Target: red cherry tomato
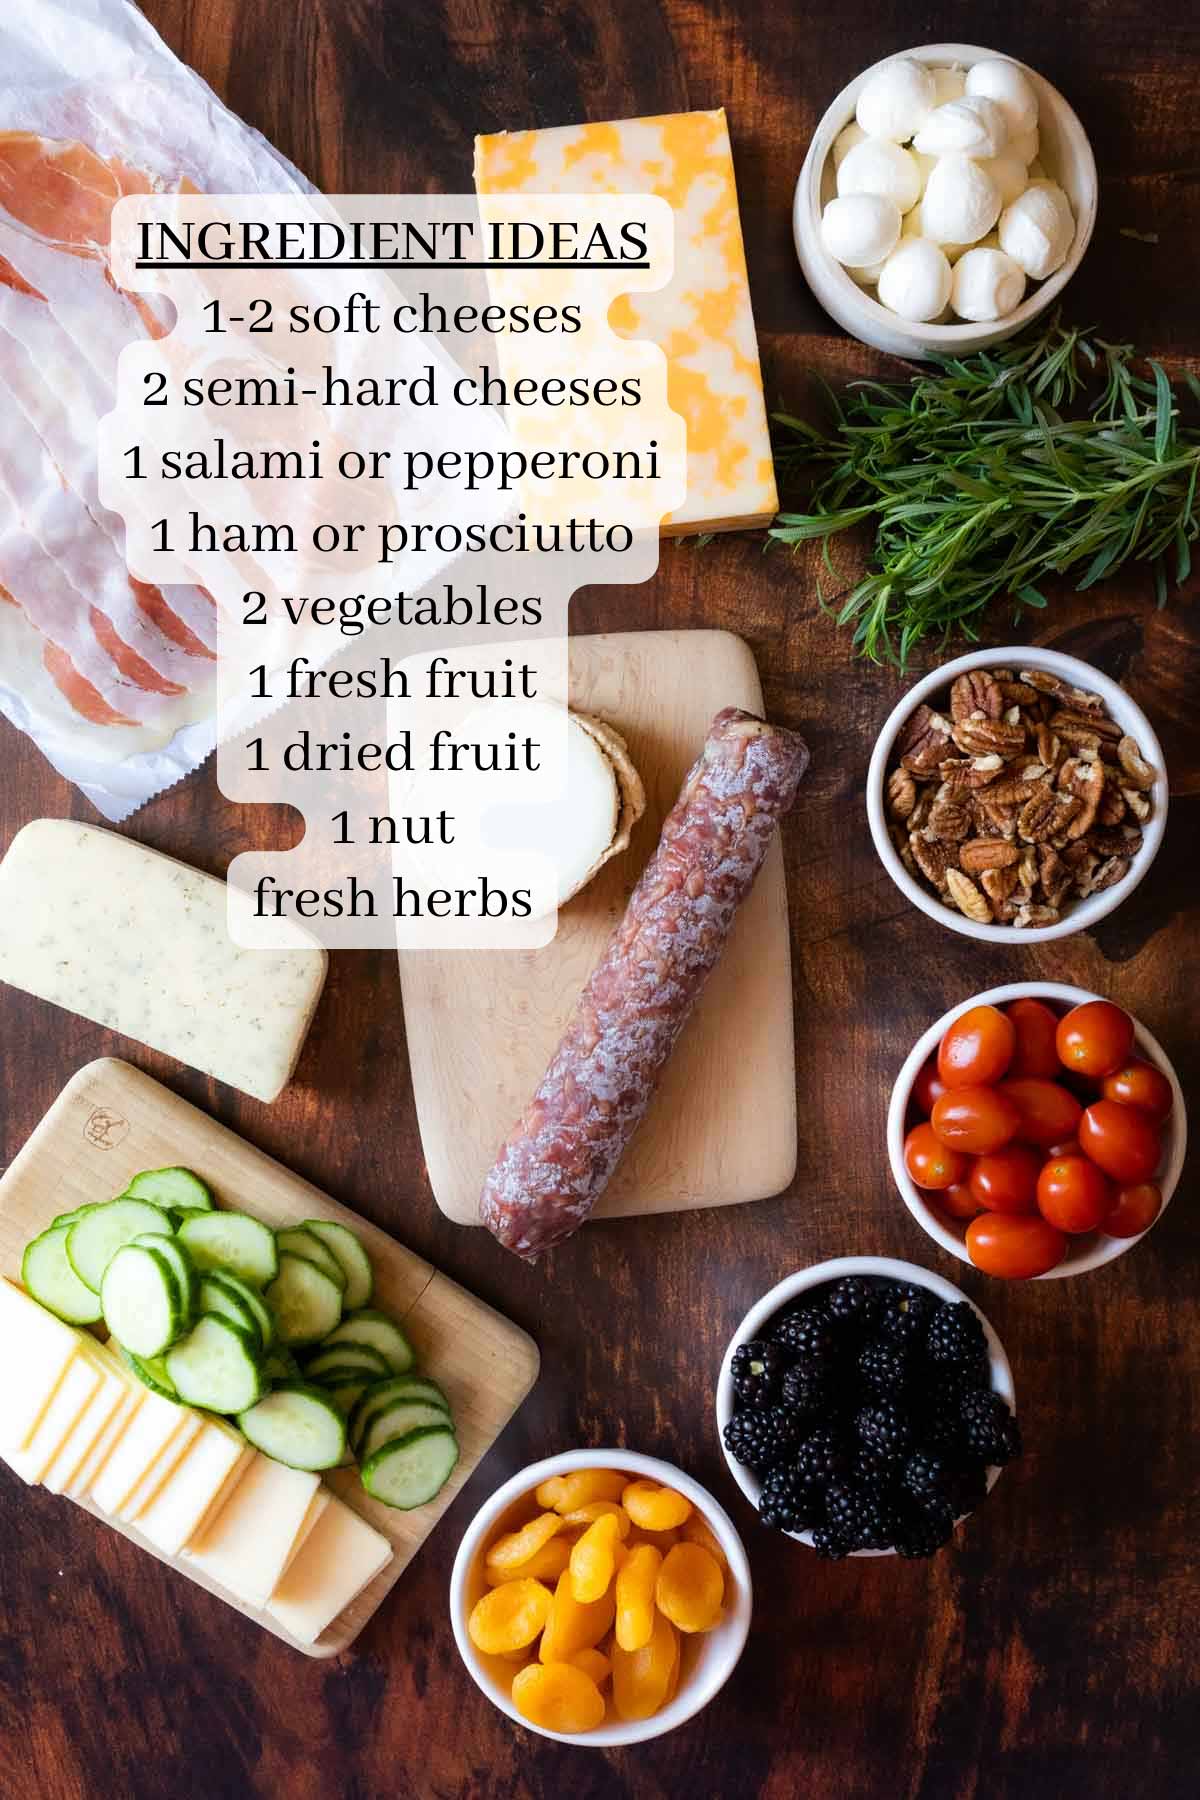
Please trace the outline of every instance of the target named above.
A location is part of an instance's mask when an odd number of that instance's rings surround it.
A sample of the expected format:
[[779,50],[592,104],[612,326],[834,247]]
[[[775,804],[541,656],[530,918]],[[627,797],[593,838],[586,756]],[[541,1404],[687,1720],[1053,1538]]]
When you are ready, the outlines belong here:
[[1078,1156],[1082,1154],[1077,1139],[1072,1138],[1050,1146],[1046,1152],[1047,1159],[1059,1158],[1073,1156]]
[[920,1123],[907,1134],[904,1146],[904,1163],[910,1178],[920,1187],[941,1191],[965,1179],[968,1168],[967,1158],[940,1142],[929,1123]]
[[995,1006],[981,1005],[969,1009],[948,1028],[939,1045],[937,1057],[938,1074],[947,1088],[996,1082],[1008,1069],[1015,1043],[1015,1031],[1012,1021]]
[[1056,1047],[1063,1067],[1073,1072],[1095,1078],[1103,1077],[1116,1069],[1129,1055],[1133,1045],[1134,1031],[1132,1019],[1122,1009],[1108,1001],[1091,1001],[1075,1007],[1059,1021],[1056,1034]]
[[931,1056],[922,1067],[915,1080],[912,1092],[913,1100],[926,1118],[930,1115],[934,1102],[945,1089],[945,1084],[938,1075],[936,1056]]
[[1136,1107],[1160,1124],[1170,1113],[1173,1102],[1172,1088],[1166,1076],[1156,1067],[1143,1059],[1131,1058],[1103,1079],[1101,1087],[1103,1097],[1122,1105]]
[[1011,1143],[998,1151],[979,1157],[972,1166],[968,1180],[969,1188],[977,1208],[1004,1213],[1031,1213],[1035,1211],[1040,1165],[1038,1157],[1032,1149],[1020,1144]]
[[1152,1183],[1143,1183],[1118,1189],[1115,1205],[1103,1221],[1102,1228],[1107,1235],[1123,1238],[1138,1236],[1152,1224],[1161,1210],[1162,1196],[1159,1187]]
[[1079,1128],[1079,1142],[1084,1154],[1115,1180],[1123,1184],[1135,1184],[1147,1181],[1153,1176],[1158,1166],[1161,1150],[1158,1132],[1153,1121],[1137,1109],[1105,1098],[1094,1103],[1084,1111]]
[[1010,1003],[1006,1012],[1015,1029],[1015,1046],[1008,1072],[1012,1077],[1034,1077],[1050,1079],[1059,1075],[1060,1065],[1056,1044],[1058,1017],[1044,1002],[1033,998],[1023,998]]
[[981,1156],[998,1150],[1015,1136],[1021,1119],[1018,1108],[1002,1089],[980,1084],[949,1089],[935,1101],[930,1123],[940,1141],[956,1149]]
[[1057,1266],[1066,1254],[1068,1238],[1038,1214],[1018,1215],[985,1212],[967,1226],[966,1243],[972,1264],[986,1273],[1009,1279],[1029,1278],[1044,1273]]
[[1042,1149],[1070,1139],[1076,1134],[1082,1111],[1081,1103],[1060,1083],[1037,1078],[1022,1077],[1004,1081],[998,1091],[1014,1104],[1019,1116],[1017,1137]]
[[1043,1217],[1060,1230],[1069,1234],[1088,1232],[1097,1228],[1112,1208],[1113,1191],[1106,1177],[1094,1163],[1082,1155],[1049,1159],[1043,1166],[1037,1179],[1036,1204]]
[[951,1184],[948,1188],[929,1196],[931,1203],[955,1220],[966,1221],[976,1217],[983,1208],[973,1194],[969,1180]]

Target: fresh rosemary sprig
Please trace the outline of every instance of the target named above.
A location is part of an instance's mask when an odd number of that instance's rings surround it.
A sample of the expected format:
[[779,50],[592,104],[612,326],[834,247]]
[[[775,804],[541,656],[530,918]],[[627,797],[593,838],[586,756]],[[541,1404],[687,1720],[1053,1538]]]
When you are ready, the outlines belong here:
[[[830,542],[850,526],[872,525],[875,535],[868,570],[853,587],[821,601],[842,625],[853,625],[854,644],[864,656],[905,665],[916,643],[928,635],[977,637],[978,617],[993,600],[1009,595],[1016,610],[1047,605],[1039,584],[1052,575],[1071,577],[1077,590],[1089,587],[1130,559],[1152,563],[1158,603],[1165,603],[1170,575],[1181,584],[1191,571],[1191,545],[1200,533],[1200,428],[1180,417],[1180,395],[1159,364],[1149,360],[1143,375],[1134,349],[1065,329],[1055,320],[1046,330],[962,359],[945,358],[903,386],[859,381],[840,399],[829,392],[836,427],[827,435],[793,415],[775,414],[780,478],[816,478],[807,511],[780,513],[769,538],[793,546],[820,538],[826,567],[836,580]],[[1184,381],[1194,401],[1200,398],[1200,381],[1188,374]]]

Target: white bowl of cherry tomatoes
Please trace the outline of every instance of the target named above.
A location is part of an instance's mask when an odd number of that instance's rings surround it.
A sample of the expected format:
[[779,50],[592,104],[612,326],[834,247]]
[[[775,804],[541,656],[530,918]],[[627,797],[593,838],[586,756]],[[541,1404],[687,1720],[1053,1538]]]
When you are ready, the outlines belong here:
[[1186,1116],[1174,1068],[1153,1036],[1123,1009],[1085,990],[1056,983],[1019,983],[991,989],[948,1011],[915,1045],[895,1082],[888,1115],[888,1149],[893,1175],[908,1208],[927,1234],[962,1261],[1006,1279],[1066,1277],[1099,1267],[1125,1253],[1160,1217],[1177,1185],[1186,1149]]

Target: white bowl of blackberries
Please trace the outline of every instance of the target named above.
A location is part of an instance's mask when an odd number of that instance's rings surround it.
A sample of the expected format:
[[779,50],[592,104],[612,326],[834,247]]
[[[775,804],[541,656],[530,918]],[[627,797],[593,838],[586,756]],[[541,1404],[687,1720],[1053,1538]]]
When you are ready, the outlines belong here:
[[747,1314],[725,1353],[717,1390],[718,1425],[728,1467],[765,1524],[811,1547],[823,1558],[897,1554],[906,1558],[929,1558],[950,1541],[956,1526],[982,1504],[1003,1467],[1021,1454],[1011,1370],[1004,1350],[986,1318],[952,1283],[911,1263],[859,1256],[829,1261],[788,1276]]

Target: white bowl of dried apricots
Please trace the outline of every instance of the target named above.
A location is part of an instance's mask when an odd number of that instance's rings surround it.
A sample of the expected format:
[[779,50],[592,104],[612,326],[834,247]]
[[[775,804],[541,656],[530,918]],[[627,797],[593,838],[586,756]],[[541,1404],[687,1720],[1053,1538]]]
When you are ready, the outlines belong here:
[[461,1542],[451,1577],[451,1620],[459,1652],[478,1687],[510,1718],[540,1735],[563,1742],[604,1747],[626,1746],[665,1734],[692,1717],[718,1692],[735,1668],[747,1638],[752,1608],[751,1574],[744,1547],[728,1514],[700,1484],[667,1462],[623,1449],[567,1452],[532,1465],[505,1483],[479,1511]]

